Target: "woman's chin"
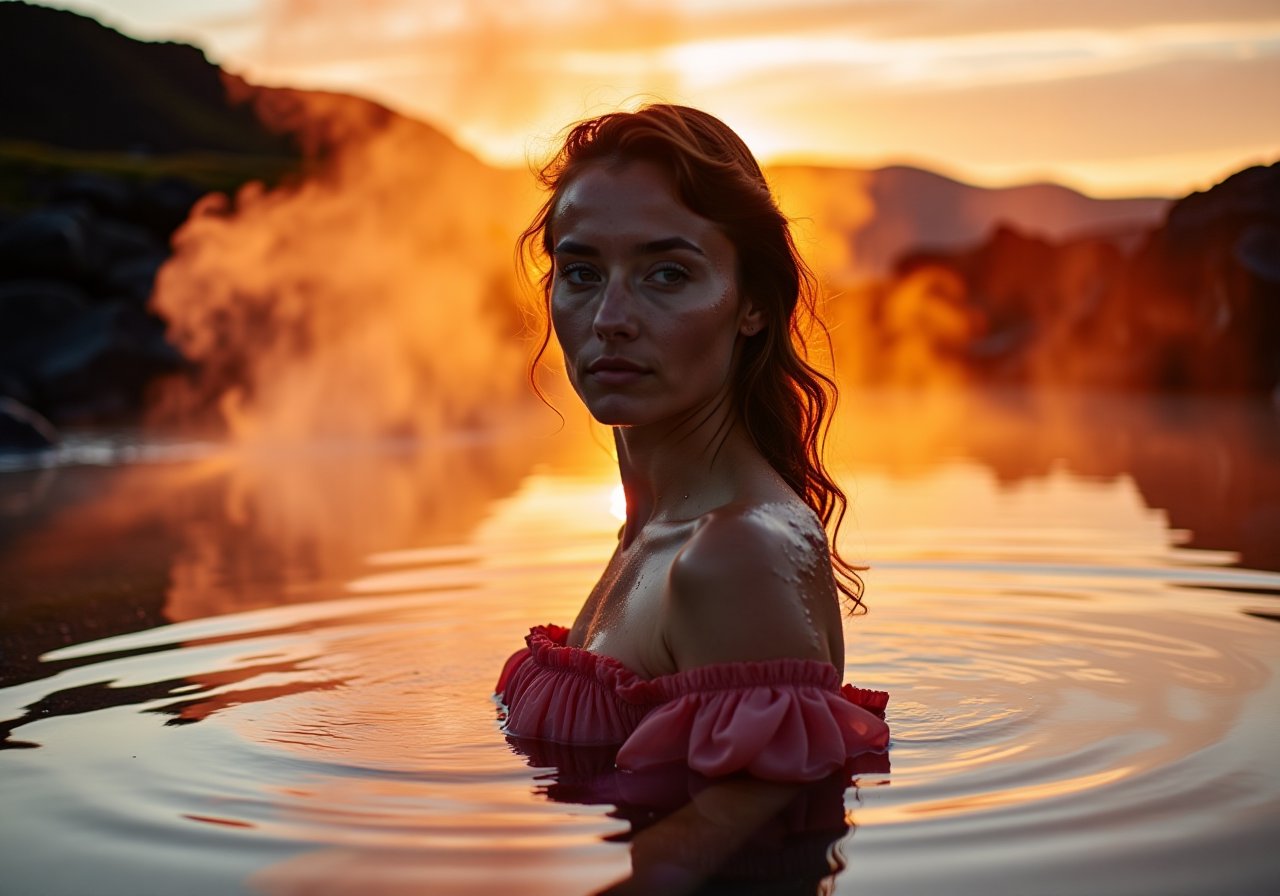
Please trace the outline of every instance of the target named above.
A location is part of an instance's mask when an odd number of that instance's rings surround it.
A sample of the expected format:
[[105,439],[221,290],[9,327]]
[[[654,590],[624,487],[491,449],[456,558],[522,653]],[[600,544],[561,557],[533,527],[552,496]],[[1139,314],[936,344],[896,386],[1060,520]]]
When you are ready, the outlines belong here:
[[647,415],[632,402],[626,400],[620,396],[607,396],[586,402],[589,412],[598,423],[609,426],[623,427],[639,425],[651,421],[651,415]]
[[603,425],[614,427],[627,427],[637,425],[638,421],[631,415],[619,412],[600,412],[592,409],[591,413],[594,420]]

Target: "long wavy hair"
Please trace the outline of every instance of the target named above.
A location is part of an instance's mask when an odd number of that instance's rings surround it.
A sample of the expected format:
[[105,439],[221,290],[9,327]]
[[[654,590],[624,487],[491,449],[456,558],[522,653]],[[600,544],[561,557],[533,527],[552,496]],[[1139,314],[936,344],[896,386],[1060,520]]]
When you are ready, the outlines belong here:
[[739,419],[762,455],[832,534],[831,551],[837,586],[850,602],[850,613],[866,612],[858,569],[844,560],[835,543],[848,501],[823,464],[822,451],[837,397],[834,382],[808,362],[807,338],[814,331],[829,342],[828,333],[816,313],[817,280],[796,249],[788,221],[777,206],[759,164],[741,138],[720,120],[702,111],[678,105],[653,104],[634,111],[605,114],[570,126],[560,150],[536,175],[549,195],[517,242],[517,259],[527,278],[540,289],[544,313],[541,336],[529,373],[536,390],[536,369],[551,339],[550,297],[555,274],[552,259],[552,221],[561,195],[579,172],[594,164],[622,165],[641,160],[656,164],[670,176],[682,203],[694,213],[718,225],[736,249],[738,291],[763,312],[764,329],[744,339],[739,355],[733,398]]

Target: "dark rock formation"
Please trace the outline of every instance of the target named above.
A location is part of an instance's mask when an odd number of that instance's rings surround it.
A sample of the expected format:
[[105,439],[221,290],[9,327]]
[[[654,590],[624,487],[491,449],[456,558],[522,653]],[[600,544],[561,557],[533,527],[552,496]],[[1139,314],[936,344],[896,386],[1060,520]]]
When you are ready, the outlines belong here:
[[[0,140],[25,142],[77,150],[112,151],[158,155],[185,152],[228,153],[247,155],[297,155],[289,138],[267,131],[249,108],[228,103],[220,69],[206,60],[200,49],[184,44],[143,42],[127,37],[87,17],[65,11],[19,2],[0,2]],[[103,197],[114,188],[98,184],[97,189]]]
[[1154,231],[1134,257],[1114,298],[1113,320],[1117,326],[1126,327],[1149,361],[1159,388],[1203,388],[1238,391],[1270,391],[1280,386],[1280,165],[1244,169],[1207,191],[1190,195],[1173,206],[1164,225]]
[[[917,332],[923,352],[978,381],[1141,388],[1175,391],[1271,392],[1280,388],[1280,165],[1241,171],[1211,189],[1175,202],[1163,224],[1152,229],[1131,253],[1115,241],[1098,237],[1052,242],[1000,226],[978,247],[962,252],[914,253],[899,260],[892,283],[874,295],[875,320],[892,320],[898,306],[923,303],[926,311],[912,314],[922,320],[964,311],[968,325],[944,341]],[[949,288],[919,288],[926,277]]]
[[133,419],[139,413],[147,383],[186,364],[164,337],[164,323],[146,308],[156,276],[169,254],[171,237],[209,187],[232,188],[251,178],[271,178],[301,158],[293,139],[266,128],[250,107],[228,96],[228,79],[193,46],[136,41],[75,13],[13,2],[0,4],[0,214],[0,394],[56,422]]
[[58,436],[51,424],[40,415],[15,400],[5,397],[0,397],[0,453],[19,453],[36,452],[49,449],[56,445]]
[[137,412],[147,383],[156,376],[182,367],[183,359],[164,339],[164,323],[145,309],[155,276],[168,253],[168,235],[157,234],[145,221],[123,216],[147,209],[136,188],[124,182],[96,178],[94,186],[100,201],[90,204],[74,182],[54,202],[13,218],[0,229],[0,393],[29,404],[55,421],[125,419]]

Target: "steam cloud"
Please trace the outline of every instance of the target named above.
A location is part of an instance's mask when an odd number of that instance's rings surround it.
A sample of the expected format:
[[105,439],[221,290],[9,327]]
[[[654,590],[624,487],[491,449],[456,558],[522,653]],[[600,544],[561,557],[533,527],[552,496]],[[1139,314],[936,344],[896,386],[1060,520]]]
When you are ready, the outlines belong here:
[[527,391],[522,374],[526,354],[510,248],[534,201],[528,175],[495,171],[468,156],[433,129],[366,102],[343,96],[282,90],[261,91],[230,78],[228,87],[253,102],[268,125],[297,133],[312,162],[308,177],[273,189],[250,183],[234,197],[206,196],[176,235],[174,255],[159,274],[152,306],[170,322],[169,336],[199,368],[196,377],[166,385],[154,414],[164,420],[188,420],[214,411],[238,441],[315,438],[374,439],[480,425],[504,412]]

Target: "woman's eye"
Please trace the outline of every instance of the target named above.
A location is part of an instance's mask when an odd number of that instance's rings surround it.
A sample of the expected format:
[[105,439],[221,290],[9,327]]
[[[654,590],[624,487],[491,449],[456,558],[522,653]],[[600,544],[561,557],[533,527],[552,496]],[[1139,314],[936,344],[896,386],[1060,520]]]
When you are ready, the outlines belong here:
[[599,278],[595,271],[587,265],[574,264],[563,267],[559,273],[559,278],[575,286],[583,286],[597,283]]
[[681,266],[672,264],[657,268],[649,277],[661,286],[672,286],[680,284],[689,279],[689,272]]

